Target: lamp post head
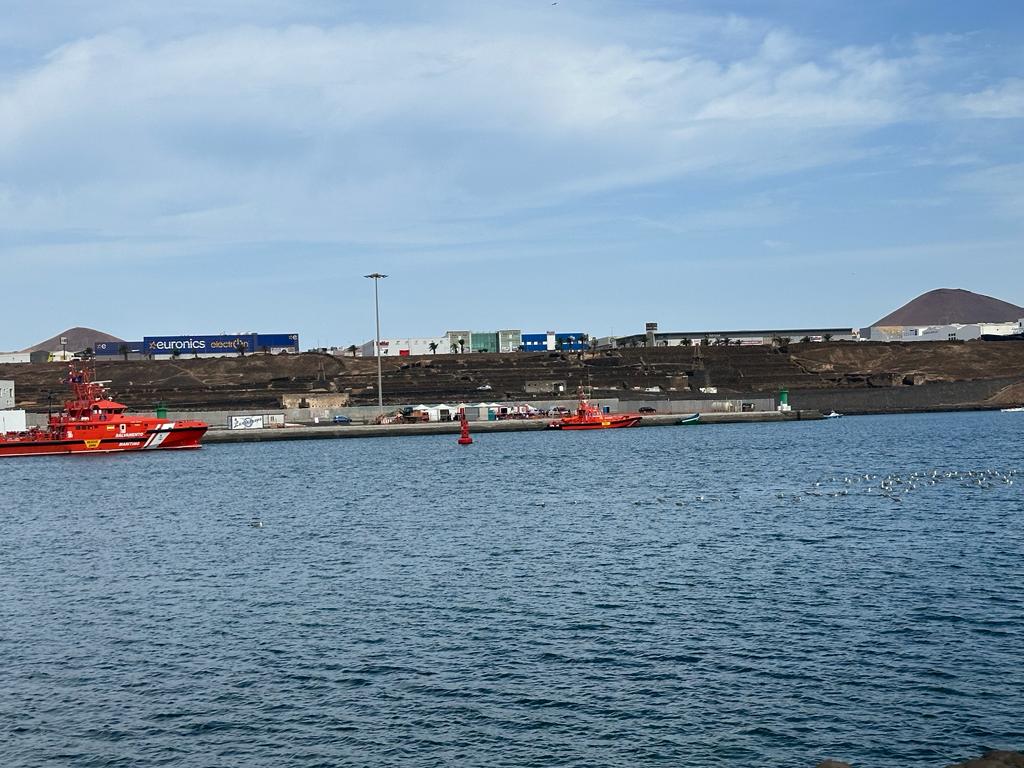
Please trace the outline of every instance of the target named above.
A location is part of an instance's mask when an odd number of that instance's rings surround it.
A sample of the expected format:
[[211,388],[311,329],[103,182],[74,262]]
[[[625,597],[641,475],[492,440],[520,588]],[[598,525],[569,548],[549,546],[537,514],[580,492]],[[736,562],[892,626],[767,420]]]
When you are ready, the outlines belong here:
[[376,280],[389,277],[387,275],[375,272],[371,274],[365,275],[364,277]]

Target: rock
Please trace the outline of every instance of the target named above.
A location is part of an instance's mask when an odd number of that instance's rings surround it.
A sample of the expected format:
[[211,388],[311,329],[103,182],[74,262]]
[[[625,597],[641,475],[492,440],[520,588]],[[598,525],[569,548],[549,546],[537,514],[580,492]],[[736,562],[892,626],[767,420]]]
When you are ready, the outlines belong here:
[[986,753],[981,757],[968,761],[947,766],[947,768],[1024,768],[1024,754],[1016,752],[1002,751],[993,750]]

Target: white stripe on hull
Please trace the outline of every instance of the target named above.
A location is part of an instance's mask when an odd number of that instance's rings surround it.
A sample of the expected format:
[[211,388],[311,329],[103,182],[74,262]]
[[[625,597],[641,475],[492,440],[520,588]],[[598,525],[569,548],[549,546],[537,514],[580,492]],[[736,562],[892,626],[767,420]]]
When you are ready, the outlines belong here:
[[169,435],[175,426],[175,422],[169,422],[169,423],[158,425],[144,445],[142,450],[149,450],[159,448]]

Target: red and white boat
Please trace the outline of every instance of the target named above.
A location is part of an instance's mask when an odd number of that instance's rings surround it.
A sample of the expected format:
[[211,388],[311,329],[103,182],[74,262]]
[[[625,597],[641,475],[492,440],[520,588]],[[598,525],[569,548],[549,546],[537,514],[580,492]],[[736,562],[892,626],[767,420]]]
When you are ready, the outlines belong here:
[[73,454],[198,448],[209,425],[201,421],[172,421],[165,418],[127,413],[127,406],[106,398],[104,382],[92,381],[88,371],[71,368],[66,381],[73,393],[61,412],[50,416],[46,427],[35,427],[25,431],[0,434],[0,457],[57,454]]
[[575,413],[552,422],[547,425],[549,429],[574,430],[610,429],[632,427],[639,423],[643,419],[639,414],[627,413],[615,414],[603,413],[600,407],[590,403],[581,391],[579,396],[578,407]]

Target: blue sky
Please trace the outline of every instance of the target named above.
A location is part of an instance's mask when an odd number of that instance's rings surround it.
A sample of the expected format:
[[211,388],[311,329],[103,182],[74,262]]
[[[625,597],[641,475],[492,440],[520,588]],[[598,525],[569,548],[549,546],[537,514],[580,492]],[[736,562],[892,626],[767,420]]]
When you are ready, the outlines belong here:
[[0,28],[0,258],[6,286],[0,349],[19,349],[75,324],[124,336],[251,330],[300,333],[304,345],[350,344],[373,336],[372,285],[360,275],[381,270],[382,332],[388,336],[427,336],[453,328],[587,331],[596,335],[640,332],[647,320],[675,329],[867,325],[927,289],[958,286],[1024,305],[1024,9],[1016,2],[647,1],[343,2],[336,0],[241,0],[121,3],[110,0],[14,0]]

